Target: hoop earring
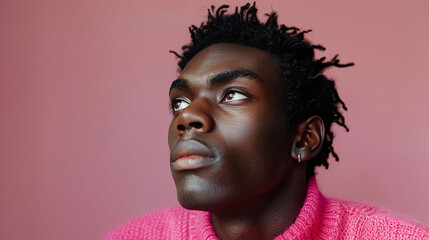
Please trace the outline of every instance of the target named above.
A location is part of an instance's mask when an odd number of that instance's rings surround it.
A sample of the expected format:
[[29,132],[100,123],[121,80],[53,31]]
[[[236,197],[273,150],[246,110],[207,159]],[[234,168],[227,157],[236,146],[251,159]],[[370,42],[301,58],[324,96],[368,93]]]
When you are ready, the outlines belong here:
[[302,161],[302,159],[301,154],[298,154],[297,157],[298,159],[298,163],[301,163]]

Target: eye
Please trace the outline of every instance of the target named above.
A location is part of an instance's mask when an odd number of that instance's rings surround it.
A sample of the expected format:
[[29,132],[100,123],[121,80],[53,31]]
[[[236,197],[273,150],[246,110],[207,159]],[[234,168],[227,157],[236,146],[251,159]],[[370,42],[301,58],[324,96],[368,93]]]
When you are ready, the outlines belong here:
[[228,91],[223,98],[222,101],[225,103],[240,101],[241,100],[249,98],[243,94],[236,91]]
[[179,111],[185,109],[188,105],[189,107],[190,101],[186,99],[182,99],[178,98],[180,99],[176,99],[172,101],[171,105],[173,112]]

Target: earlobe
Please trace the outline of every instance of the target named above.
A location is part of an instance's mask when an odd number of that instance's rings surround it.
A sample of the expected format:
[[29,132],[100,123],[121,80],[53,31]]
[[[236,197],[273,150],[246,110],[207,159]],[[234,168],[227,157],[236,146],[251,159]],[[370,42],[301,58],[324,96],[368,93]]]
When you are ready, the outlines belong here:
[[291,153],[291,157],[299,162],[304,162],[309,160],[315,157],[320,151],[323,144],[324,139],[325,135],[325,128],[324,123],[322,118],[316,115],[309,118],[305,121],[298,125],[296,135],[292,147]]

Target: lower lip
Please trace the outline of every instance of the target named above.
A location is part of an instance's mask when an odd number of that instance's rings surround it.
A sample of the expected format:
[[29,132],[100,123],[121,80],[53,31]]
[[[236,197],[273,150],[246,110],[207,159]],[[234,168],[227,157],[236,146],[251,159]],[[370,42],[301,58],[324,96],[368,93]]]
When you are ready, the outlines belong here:
[[195,155],[191,155],[191,156],[182,157],[173,162],[172,161],[172,166],[173,170],[177,171],[192,170],[202,168],[207,166],[213,163],[214,159],[204,156]]

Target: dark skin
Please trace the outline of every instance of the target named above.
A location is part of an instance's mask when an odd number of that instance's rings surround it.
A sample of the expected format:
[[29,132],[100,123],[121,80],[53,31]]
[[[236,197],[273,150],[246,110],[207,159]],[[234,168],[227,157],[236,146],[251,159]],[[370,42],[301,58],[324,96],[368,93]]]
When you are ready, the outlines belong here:
[[[323,121],[320,117],[314,116],[299,124],[287,125],[288,119],[283,108],[283,95],[285,86],[281,80],[280,72],[277,60],[267,52],[254,48],[233,44],[215,44],[201,51],[188,63],[172,86],[169,94],[173,110],[173,118],[170,125],[168,139],[171,155],[171,169],[177,190],[178,200],[184,208],[209,211],[215,231],[221,239],[271,239],[281,234],[292,224],[299,213],[306,195],[305,163],[315,157],[320,150],[325,132]],[[297,163],[298,153],[304,161]]]

